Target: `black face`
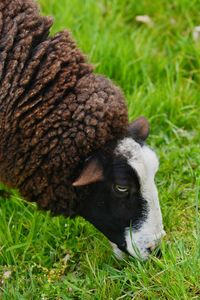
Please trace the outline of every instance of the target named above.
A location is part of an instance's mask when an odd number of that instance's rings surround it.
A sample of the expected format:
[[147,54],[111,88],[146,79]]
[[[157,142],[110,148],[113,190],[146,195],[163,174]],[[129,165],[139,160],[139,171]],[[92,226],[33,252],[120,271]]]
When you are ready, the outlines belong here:
[[80,215],[90,222],[106,236],[112,242],[116,244],[122,250],[126,252],[125,231],[126,228],[131,226],[138,229],[145,219],[146,215],[146,202],[142,197],[140,191],[140,186],[138,178],[131,166],[129,166],[125,158],[113,154],[103,157],[98,155],[95,159],[99,166],[103,171],[103,179],[98,182],[87,185],[89,198],[84,202]]

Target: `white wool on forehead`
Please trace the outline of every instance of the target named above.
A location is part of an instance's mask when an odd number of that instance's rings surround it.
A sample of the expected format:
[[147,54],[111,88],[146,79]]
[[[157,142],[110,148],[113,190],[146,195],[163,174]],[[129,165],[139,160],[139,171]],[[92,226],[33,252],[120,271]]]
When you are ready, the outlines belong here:
[[136,159],[140,158],[141,147],[139,143],[138,143],[134,140],[131,138],[127,138],[129,137],[122,139],[119,143],[115,151],[116,151],[116,154],[120,154],[124,156],[128,159],[131,157],[134,159]]
[[131,138],[124,138],[118,145],[115,153],[121,155],[127,159],[127,163],[135,170],[139,178],[140,186],[140,190],[143,197],[148,203],[152,209],[157,208],[158,210],[159,204],[157,191],[154,180],[155,174],[158,169],[159,164],[158,159],[155,153],[146,145],[142,146]]
[[134,140],[131,138],[123,138],[125,139],[121,140],[116,149],[115,152],[116,155],[120,155],[124,156],[127,160],[129,165],[133,167],[136,172],[137,172],[141,186],[142,191],[143,189],[148,177],[154,177],[155,174],[158,168],[159,163],[156,154],[148,147],[146,145],[142,146]]

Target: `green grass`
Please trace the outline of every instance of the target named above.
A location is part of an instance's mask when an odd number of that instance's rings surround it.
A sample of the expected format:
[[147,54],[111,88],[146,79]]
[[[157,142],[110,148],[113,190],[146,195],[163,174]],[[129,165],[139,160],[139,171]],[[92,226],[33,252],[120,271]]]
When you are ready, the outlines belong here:
[[[157,179],[165,227],[167,234],[162,245],[163,257],[159,260],[153,257],[148,262],[140,262],[131,257],[121,262],[115,259],[106,238],[89,224],[82,219],[69,220],[62,217],[51,218],[48,214],[37,211],[34,205],[23,203],[15,192],[11,200],[0,198],[0,300],[79,299],[115,300],[126,299],[200,299],[200,227],[199,202],[200,172],[199,168],[200,158],[199,144],[200,134],[200,41],[194,42],[192,35],[193,28],[199,24],[200,1],[186,0],[167,1],[161,0],[150,1],[144,0],[139,1],[119,0],[106,1],[80,0],[41,0],[43,13],[54,15],[55,21],[52,33],[68,27],[81,48],[96,67],[96,72],[102,73],[111,78],[123,89],[128,103],[130,120],[142,115],[147,116],[151,124],[151,134],[148,143],[155,148],[160,158],[160,168]],[[151,27],[135,22],[135,15],[149,15],[155,24]]]

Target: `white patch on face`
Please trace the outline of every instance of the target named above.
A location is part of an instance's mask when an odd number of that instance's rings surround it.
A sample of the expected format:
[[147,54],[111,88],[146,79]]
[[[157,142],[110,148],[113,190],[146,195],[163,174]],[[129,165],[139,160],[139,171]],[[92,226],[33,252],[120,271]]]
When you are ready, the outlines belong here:
[[147,218],[142,224],[139,229],[129,228],[125,228],[125,238],[127,246],[127,250],[131,255],[139,258],[146,259],[151,251],[154,250],[159,243],[161,239],[165,234],[163,227],[162,218],[159,202],[157,189],[154,180],[155,175],[159,165],[158,159],[155,153],[146,145],[142,146],[135,141],[131,138],[124,138],[119,144],[116,150],[116,154],[120,154],[124,156],[127,160],[129,165],[136,171],[139,178],[140,184],[140,188],[142,196],[147,202]]

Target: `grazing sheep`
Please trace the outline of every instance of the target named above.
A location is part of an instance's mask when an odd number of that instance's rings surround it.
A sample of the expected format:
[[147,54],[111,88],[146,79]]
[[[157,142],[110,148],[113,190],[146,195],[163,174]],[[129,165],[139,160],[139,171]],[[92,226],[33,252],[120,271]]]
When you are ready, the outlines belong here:
[[158,162],[154,152],[147,147],[144,142],[148,135],[149,129],[146,119],[142,117],[128,126],[127,109],[121,91],[109,80],[99,75],[93,74],[93,70],[73,41],[67,31],[62,31],[53,37],[49,37],[49,30],[52,24],[52,18],[40,16],[37,6],[33,0],[1,0],[0,5],[0,164],[0,180],[8,186],[17,188],[26,200],[36,202],[40,209],[49,210],[55,215],[75,216],[80,215],[93,224],[108,237],[117,253],[121,250],[137,257],[136,245],[142,258],[146,258],[156,246],[163,234],[162,220],[156,188],[154,182],[154,176],[158,166]]

